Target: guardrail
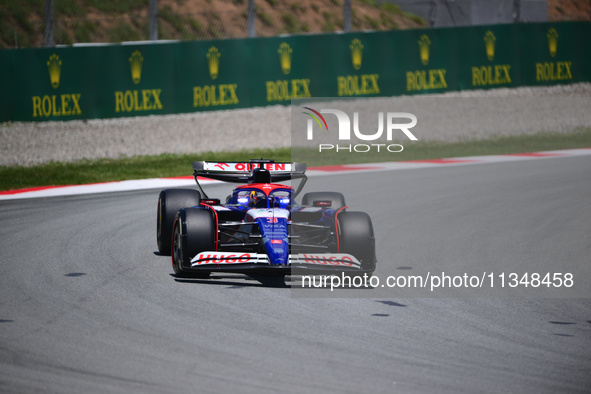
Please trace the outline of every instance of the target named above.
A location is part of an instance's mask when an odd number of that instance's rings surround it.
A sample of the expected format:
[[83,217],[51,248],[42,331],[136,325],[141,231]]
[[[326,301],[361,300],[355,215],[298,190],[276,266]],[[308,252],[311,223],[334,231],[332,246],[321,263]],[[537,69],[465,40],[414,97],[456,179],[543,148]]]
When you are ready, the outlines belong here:
[[500,25],[379,32],[295,36],[208,41],[140,43],[0,50],[0,121],[36,121],[105,118],[240,108],[290,103],[291,97],[391,96],[459,90],[541,85],[591,81],[591,22],[564,22]]

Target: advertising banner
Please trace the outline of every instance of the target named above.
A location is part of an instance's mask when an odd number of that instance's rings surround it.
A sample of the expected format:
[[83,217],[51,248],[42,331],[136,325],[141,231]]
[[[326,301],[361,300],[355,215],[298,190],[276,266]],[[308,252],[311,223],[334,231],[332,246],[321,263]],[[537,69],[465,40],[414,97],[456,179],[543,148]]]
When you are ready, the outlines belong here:
[[7,50],[0,50],[0,82],[2,89],[0,121],[36,121],[105,118],[164,114],[289,104],[290,100],[311,97],[361,97],[410,95],[460,90],[570,83],[591,80],[591,22],[564,22],[502,25],[378,32],[368,32],[207,41],[142,43]]

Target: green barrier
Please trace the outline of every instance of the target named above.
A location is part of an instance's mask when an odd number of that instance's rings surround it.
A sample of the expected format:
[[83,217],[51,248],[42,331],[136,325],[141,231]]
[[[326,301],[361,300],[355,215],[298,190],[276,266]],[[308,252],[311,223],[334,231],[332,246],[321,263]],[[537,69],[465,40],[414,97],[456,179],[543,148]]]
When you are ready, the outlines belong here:
[[0,50],[0,81],[2,92],[0,100],[0,121],[34,121],[107,118],[252,107],[290,103],[291,98],[314,97],[365,97],[433,93],[458,90],[543,85],[591,81],[591,22],[565,22],[484,26],[381,32],[373,32],[190,42],[148,43],[7,50]]

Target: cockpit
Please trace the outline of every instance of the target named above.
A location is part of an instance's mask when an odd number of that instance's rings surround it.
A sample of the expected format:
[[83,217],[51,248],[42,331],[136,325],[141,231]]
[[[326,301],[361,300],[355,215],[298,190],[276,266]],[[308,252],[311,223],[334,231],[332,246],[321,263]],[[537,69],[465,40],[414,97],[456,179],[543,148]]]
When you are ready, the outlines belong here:
[[287,187],[278,187],[275,185],[269,185],[270,192],[266,193],[258,187],[245,187],[237,189],[234,191],[228,203],[237,205],[248,208],[276,208],[289,209],[292,204],[292,190]]

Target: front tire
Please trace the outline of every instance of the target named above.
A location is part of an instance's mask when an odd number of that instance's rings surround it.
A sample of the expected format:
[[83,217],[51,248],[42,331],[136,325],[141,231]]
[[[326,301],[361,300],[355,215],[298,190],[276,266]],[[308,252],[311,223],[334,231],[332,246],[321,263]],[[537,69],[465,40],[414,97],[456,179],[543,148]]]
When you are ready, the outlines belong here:
[[364,212],[344,212],[338,215],[339,251],[342,253],[347,253],[352,255],[358,259],[361,263],[362,272],[361,275],[366,274],[371,277],[376,267],[375,239],[372,222],[368,214]]
[[200,194],[197,190],[187,189],[165,189],[160,192],[158,201],[157,214],[157,239],[158,251],[163,255],[171,255],[171,242],[173,230],[173,225],[176,213],[182,208],[199,206],[201,198]]
[[205,278],[209,277],[210,272],[206,271],[188,271],[191,266],[191,259],[202,251],[216,251],[216,228],[215,221],[211,212],[205,209],[197,208],[185,208],[178,211],[173,225],[172,246],[172,266],[176,275],[180,277],[190,277]]

